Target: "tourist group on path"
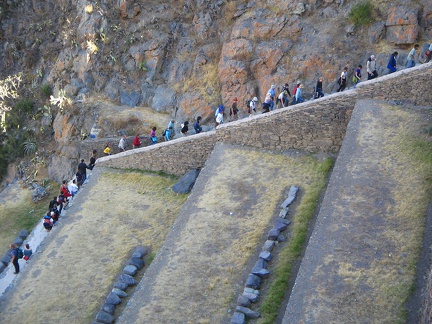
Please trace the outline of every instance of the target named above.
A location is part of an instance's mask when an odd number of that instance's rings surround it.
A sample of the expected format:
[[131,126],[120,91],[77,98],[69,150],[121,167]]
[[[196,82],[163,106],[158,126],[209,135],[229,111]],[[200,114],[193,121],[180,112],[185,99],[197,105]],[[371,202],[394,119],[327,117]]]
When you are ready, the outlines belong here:
[[[87,169],[92,170],[96,162],[97,151],[93,150],[89,160],[89,164],[85,163],[83,158],[77,167],[77,171],[74,177],[68,182],[63,180],[59,190],[58,196],[54,196],[52,200],[49,203],[47,211],[44,215],[42,223],[46,231],[51,231],[53,227],[59,219],[63,210],[67,208],[73,198],[78,192],[81,186],[83,185],[87,178]],[[15,270],[14,274],[18,274],[20,271],[18,260],[20,259],[29,260],[33,252],[28,243],[25,247],[24,251],[15,244],[10,244],[11,256],[11,262],[13,265]]]
[[[304,88],[302,81],[298,80],[290,92],[288,83],[284,83],[281,90],[277,92],[275,84],[271,85],[266,94],[262,103],[262,113],[267,113],[277,108],[281,108],[304,102],[303,92]],[[131,145],[128,144],[126,135],[122,135],[118,144],[118,148],[120,152],[124,152],[130,146],[134,149],[139,148],[143,145],[142,140],[151,145],[155,144],[161,141],[170,141],[176,136],[174,120],[170,120],[166,128],[157,136],[157,127],[152,127],[148,136],[142,136],[138,133],[133,139]],[[240,111],[238,98],[234,97],[229,109],[225,109],[225,105],[220,105],[215,109],[214,120],[215,128],[225,122],[225,114],[229,116],[229,121],[235,121],[239,119]],[[378,77],[377,64],[375,55],[371,55],[366,62],[366,75],[368,81]],[[345,66],[336,80],[337,86],[336,92],[342,92],[347,88],[348,82],[349,68]],[[420,56],[419,45],[416,43],[407,56],[406,68],[415,66],[416,62],[420,62]],[[246,108],[243,114],[250,117],[258,112],[258,97],[254,95],[251,99],[247,99],[245,103]],[[398,71],[397,62],[399,53],[396,51],[389,55],[387,66],[388,74]],[[358,64],[353,72],[351,80],[354,88],[363,80],[362,72],[363,64]],[[313,90],[313,99],[324,97],[323,86],[323,78],[319,77]],[[201,123],[203,118],[199,115],[194,122],[193,131],[197,134],[203,131]],[[189,121],[185,121],[180,125],[179,134],[185,137],[189,132]],[[424,55],[424,63],[429,62],[432,58],[432,44],[430,44]],[[107,143],[103,151],[105,155],[111,155],[111,150],[110,143]]]

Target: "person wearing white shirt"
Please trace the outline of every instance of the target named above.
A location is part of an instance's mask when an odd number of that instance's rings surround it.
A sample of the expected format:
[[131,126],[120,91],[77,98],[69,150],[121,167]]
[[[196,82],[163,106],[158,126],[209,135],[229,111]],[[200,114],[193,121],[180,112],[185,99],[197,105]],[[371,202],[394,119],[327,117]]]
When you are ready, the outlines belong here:
[[415,61],[415,57],[416,55],[418,60],[419,59],[419,55],[418,51],[419,49],[419,45],[417,44],[416,43],[414,47],[409,53],[407,59],[407,63],[406,67],[409,68],[413,67],[416,65]]
[[68,186],[68,190],[72,195],[73,197],[78,191],[78,187],[76,183],[76,180],[75,179],[70,182],[69,182]]

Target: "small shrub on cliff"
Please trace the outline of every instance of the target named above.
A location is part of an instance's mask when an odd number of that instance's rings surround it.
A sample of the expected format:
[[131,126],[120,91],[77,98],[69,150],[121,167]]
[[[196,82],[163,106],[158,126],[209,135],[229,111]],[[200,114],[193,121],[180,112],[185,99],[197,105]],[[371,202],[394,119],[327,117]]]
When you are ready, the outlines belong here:
[[41,91],[44,97],[49,98],[52,94],[53,93],[52,90],[51,86],[47,84],[43,84],[41,87]]
[[27,140],[22,144],[23,148],[23,151],[25,155],[30,155],[36,152],[37,148],[37,145],[35,141],[33,140]]
[[363,1],[356,4],[352,7],[348,17],[353,24],[357,26],[367,25],[373,21],[373,16],[372,18],[374,8],[372,4],[369,0],[365,1]]
[[18,101],[13,108],[20,112],[30,113],[33,109],[34,102],[30,99],[25,99]]

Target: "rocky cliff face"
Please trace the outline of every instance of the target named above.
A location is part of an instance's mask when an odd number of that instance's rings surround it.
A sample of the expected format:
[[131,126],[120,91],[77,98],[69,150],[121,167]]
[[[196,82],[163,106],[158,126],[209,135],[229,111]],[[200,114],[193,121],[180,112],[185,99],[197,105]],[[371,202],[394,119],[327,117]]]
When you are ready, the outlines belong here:
[[357,64],[364,64],[371,53],[377,54],[381,73],[385,71],[388,55],[395,50],[402,52],[414,43],[432,38],[432,5],[429,0],[409,1],[373,1],[375,23],[369,26],[356,27],[346,18],[355,1],[333,0],[226,1],[190,0],[170,1],[140,0],[60,0],[52,1],[24,0],[9,0],[2,8],[0,56],[1,77],[20,71],[27,73],[29,83],[47,83],[53,85],[56,93],[62,88],[74,101],[74,111],[58,112],[54,125],[55,139],[60,146],[52,163],[68,168],[71,159],[78,159],[79,152],[65,146],[77,146],[71,141],[77,134],[88,133],[93,123],[101,123],[99,109],[85,104],[91,98],[100,98],[124,106],[148,106],[158,111],[166,111],[179,119],[194,118],[201,115],[210,119],[215,106],[222,104],[229,105],[234,97],[238,97],[241,104],[252,95],[262,99],[271,84],[281,85],[287,82],[291,85],[298,79],[304,81],[306,94],[311,92],[318,76],[324,77],[325,92],[332,91],[337,76],[344,65],[352,71]]

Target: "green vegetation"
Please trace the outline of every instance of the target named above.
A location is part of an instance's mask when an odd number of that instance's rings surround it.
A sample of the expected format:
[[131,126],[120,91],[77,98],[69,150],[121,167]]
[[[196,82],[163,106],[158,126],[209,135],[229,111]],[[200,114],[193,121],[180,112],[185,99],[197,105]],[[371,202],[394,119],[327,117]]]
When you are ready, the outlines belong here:
[[51,86],[47,84],[43,84],[41,87],[41,91],[43,96],[47,98],[49,98],[52,94],[53,93],[52,90]]
[[48,205],[47,198],[34,204],[31,199],[31,191],[24,191],[20,188],[16,188],[15,192],[12,193],[15,199],[8,199],[5,204],[0,204],[0,229],[0,244],[2,251],[6,250],[8,246],[14,239],[21,229],[25,229],[31,231],[39,220],[40,220],[45,213]]
[[148,258],[147,265],[147,267],[150,266],[150,265],[154,259],[156,255],[156,252],[151,252]]
[[309,223],[314,214],[321,192],[325,189],[327,177],[333,165],[333,161],[328,157],[325,162],[317,166],[318,171],[322,176],[320,182],[316,182],[314,186],[304,193],[299,206],[296,211],[292,223],[291,239],[284,249],[280,253],[278,262],[272,275],[269,289],[261,306],[260,310],[262,317],[259,323],[274,323],[288,287],[293,265],[300,255],[304,247],[306,240]]
[[[33,131],[26,129],[20,129],[19,124],[15,124],[11,123],[9,117],[11,116],[8,114],[8,121],[7,125],[12,125],[15,127],[8,130],[8,134],[2,134],[2,145],[0,145],[0,180],[5,176],[8,164],[13,161],[18,157],[22,157],[25,153],[25,150],[17,149],[23,146],[25,142],[29,140],[33,135]],[[18,123],[20,122],[15,120],[14,123]]]
[[24,154],[29,155],[30,155],[36,152],[37,149],[37,145],[35,141],[33,140],[27,140],[22,144],[23,146]]
[[32,112],[34,104],[34,101],[30,99],[27,98],[19,101],[16,103],[13,109],[17,111],[17,113],[26,113],[28,114]]
[[373,10],[374,8],[372,4],[369,0],[368,0],[357,3],[353,6],[348,16],[350,20],[354,25],[359,26],[370,24],[374,20],[373,17]]

